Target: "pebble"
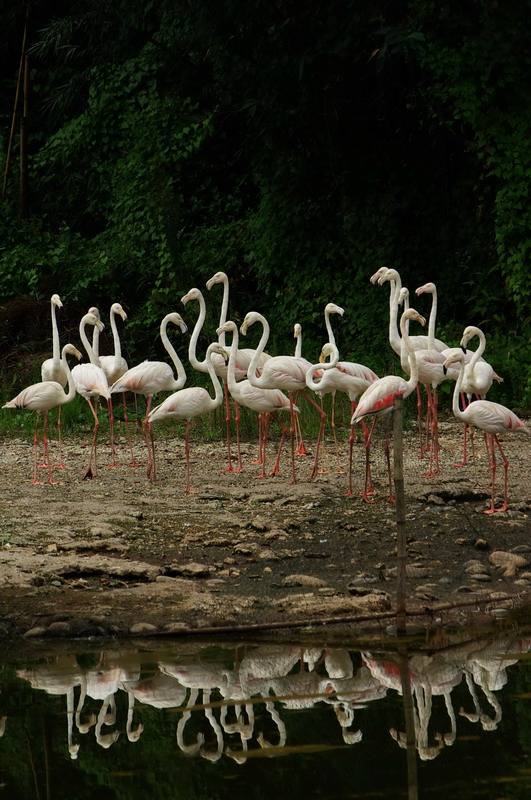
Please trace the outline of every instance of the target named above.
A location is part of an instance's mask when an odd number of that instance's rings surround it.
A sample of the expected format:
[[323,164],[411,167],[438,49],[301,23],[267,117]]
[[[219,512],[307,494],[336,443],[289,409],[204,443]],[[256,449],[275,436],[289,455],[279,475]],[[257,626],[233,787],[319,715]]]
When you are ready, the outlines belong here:
[[24,633],[22,638],[36,638],[45,636],[47,632],[46,628],[39,626],[30,629]]
[[54,635],[61,636],[70,634],[70,625],[66,622],[62,622],[58,621],[50,624],[48,628],[48,633]]
[[156,632],[157,632],[158,628],[154,625],[150,623],[144,622],[139,622],[132,625],[129,630],[129,633],[133,635],[139,635],[141,636],[146,635],[148,636]]
[[516,569],[529,565],[529,560],[523,556],[508,552],[498,550],[491,553],[488,560],[495,566],[502,570],[503,575],[506,577],[513,577],[516,573]]
[[286,576],[282,581],[282,585],[287,587],[296,586],[302,586],[316,588],[328,586],[327,582],[314,576],[299,574],[292,574],[294,575]]

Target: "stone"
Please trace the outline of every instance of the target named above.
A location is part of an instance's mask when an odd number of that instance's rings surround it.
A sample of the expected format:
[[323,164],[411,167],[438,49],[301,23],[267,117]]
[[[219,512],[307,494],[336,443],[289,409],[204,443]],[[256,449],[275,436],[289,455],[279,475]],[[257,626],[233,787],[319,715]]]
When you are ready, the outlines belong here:
[[172,565],[168,569],[171,575],[177,575],[190,578],[199,578],[208,577],[211,573],[211,567],[207,565],[194,562],[189,562],[191,563],[180,565]]
[[286,576],[282,581],[282,586],[288,587],[295,586],[299,586],[313,588],[319,588],[328,586],[327,582],[317,577],[303,574],[292,574],[294,575]]
[[50,624],[48,628],[48,633],[52,635],[62,636],[66,636],[70,633],[71,629],[70,625],[66,622],[62,621],[58,621]]
[[37,626],[30,629],[23,634],[23,638],[36,638],[46,636],[47,632],[46,628],[41,626]]
[[515,576],[517,569],[529,565],[529,560],[523,556],[517,554],[499,550],[490,553],[489,559],[492,564],[501,570],[504,577],[511,577]]
[[144,622],[139,622],[134,624],[130,627],[129,632],[131,635],[148,636],[153,634],[157,632],[158,628],[154,625],[150,623]]

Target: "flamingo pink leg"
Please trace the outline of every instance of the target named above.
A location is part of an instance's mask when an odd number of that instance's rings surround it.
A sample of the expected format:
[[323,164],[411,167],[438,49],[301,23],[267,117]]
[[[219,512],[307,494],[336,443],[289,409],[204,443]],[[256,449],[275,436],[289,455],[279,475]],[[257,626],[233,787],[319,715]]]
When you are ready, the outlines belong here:
[[234,471],[238,473],[242,471],[243,467],[241,455],[240,434],[240,419],[239,404],[234,400],[235,416],[236,436],[236,440],[238,460],[238,466]]
[[225,472],[233,472],[235,471],[232,465],[230,424],[231,420],[229,396],[227,381],[224,381],[225,409],[226,434],[228,466],[224,469],[220,471]]
[[110,431],[111,451],[111,463],[105,466],[109,468],[119,466],[116,460],[115,442],[114,431],[114,416],[112,403],[112,399],[109,398],[107,401],[108,408],[109,426]]
[[94,407],[89,397],[86,397],[87,401],[94,419],[94,423],[93,434],[88,463],[83,479],[91,478],[97,476],[97,464],[96,457],[97,437],[99,426],[100,425],[97,413],[97,399],[95,402]]
[[304,391],[302,392],[307,399],[316,409],[320,415],[320,424],[316,446],[313,468],[309,480],[313,480],[317,474],[318,468],[319,451],[324,428],[327,416],[323,409]]
[[59,459],[59,463],[55,465],[55,468],[69,468],[63,461],[61,428],[62,430],[61,413],[61,406],[59,406],[58,413],[57,425],[58,437]]
[[424,456],[423,436],[422,415],[422,401],[420,387],[417,383],[416,391],[417,397],[417,414],[418,420],[419,442],[419,454],[418,458],[423,460]]
[[[139,466],[139,462],[137,462],[134,456],[132,440],[127,409],[126,393],[124,391],[122,394],[122,399],[124,411],[124,420],[126,428],[126,434],[128,447],[130,451],[131,459],[128,465],[131,466]],[[136,400],[136,394],[135,397]]]
[[377,416],[374,417],[370,430],[366,426],[363,428],[366,458],[364,491],[361,496],[364,501],[368,503],[374,502],[370,495],[374,494],[374,488],[372,480],[370,461],[370,452],[373,433],[376,424]]
[[289,392],[290,412],[290,428],[291,450],[292,476],[291,484],[296,484],[295,461],[295,439],[296,423],[295,419],[296,415],[294,411],[293,392]]
[[[276,413],[273,413],[273,417],[278,424],[281,428],[281,437],[276,459],[273,469],[270,474],[270,476],[276,476],[278,473],[280,464],[280,460],[287,431],[287,427],[283,424]],[[264,442],[264,462],[265,460],[265,440]]]
[[185,446],[186,468],[186,485],[185,492],[189,494],[195,494],[199,491],[190,489],[190,457],[189,438],[189,434],[191,421],[187,419],[186,423],[185,436]]
[[[491,491],[491,507],[483,512],[489,514],[507,510],[508,506],[507,500],[508,490],[508,459],[507,459],[496,434],[489,434],[490,452]],[[504,469],[504,497],[502,506],[495,508],[494,501],[494,488],[496,468],[495,443],[498,448],[502,458]]]

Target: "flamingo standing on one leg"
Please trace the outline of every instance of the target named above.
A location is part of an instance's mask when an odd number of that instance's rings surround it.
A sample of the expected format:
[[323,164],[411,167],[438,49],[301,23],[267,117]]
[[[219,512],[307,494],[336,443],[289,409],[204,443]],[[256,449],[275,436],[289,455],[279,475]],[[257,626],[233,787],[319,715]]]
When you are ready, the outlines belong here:
[[[348,395],[351,405],[351,417],[354,412],[358,398],[378,377],[373,371],[364,365],[351,362],[338,362],[339,355],[336,345],[329,342],[323,346],[319,364],[313,365],[306,375],[306,385],[317,394],[322,396],[327,393],[338,391],[344,392]],[[352,460],[354,437],[354,429],[351,425],[351,433],[349,437],[349,486],[346,496],[352,496]],[[321,379],[317,382],[313,380],[313,375],[320,367],[324,370]],[[365,442],[369,435],[369,431],[362,418],[361,422]],[[373,490],[369,464],[369,484],[366,488],[366,493],[371,494]],[[322,361],[331,355],[331,361],[326,365]]]
[[[80,320],[79,332],[82,343],[91,363],[76,365],[72,371],[73,378],[75,383],[77,392],[86,399],[94,419],[93,435],[87,467],[83,479],[92,478],[97,474],[97,465],[96,448],[99,423],[97,408],[97,401],[100,396],[106,397],[108,405],[111,397],[107,380],[105,374],[99,365],[99,358],[96,357],[92,347],[88,340],[85,330],[87,324],[96,326],[100,332],[104,329],[103,323],[93,314],[89,312]],[[112,437],[112,414],[109,412],[109,421]],[[94,406],[91,400],[92,396],[95,400]]]
[[5,404],[2,408],[20,408],[37,411],[34,438],[34,451],[33,484],[38,484],[37,473],[38,427],[40,412],[44,414],[42,438],[43,442],[44,458],[48,467],[50,485],[56,483],[53,479],[51,462],[48,451],[47,428],[47,414],[50,409],[70,402],[75,397],[76,389],[72,375],[66,359],[67,354],[75,355],[79,360],[83,355],[71,344],[67,344],[62,348],[61,358],[68,385],[68,390],[66,394],[60,382],[49,380],[31,385],[23,390],[14,398]]
[[[54,381],[60,384],[63,388],[67,386],[68,377],[62,362],[60,343],[56,314],[56,309],[64,307],[58,294],[54,294],[51,298],[52,341],[52,358],[44,361],[41,366],[41,377],[43,382],[48,381]],[[62,449],[61,426],[61,405],[59,405],[57,422],[59,457],[59,463],[55,465],[58,469],[67,467],[63,462]],[[42,466],[49,466],[43,462]]]
[[[515,413],[503,405],[487,400],[474,400],[463,411],[459,407],[459,395],[462,390],[465,368],[464,354],[454,353],[445,362],[445,369],[459,363],[459,373],[454,390],[453,396],[452,409],[454,416],[460,421],[473,425],[486,433],[489,445],[491,484],[491,505],[484,513],[491,514],[495,512],[507,510],[508,480],[508,462],[497,435],[515,430],[522,430],[531,435],[531,430],[519,419]],[[496,509],[494,502],[494,489],[496,466],[495,445],[499,450],[502,458],[504,469],[504,496],[502,505]]]
[[[260,462],[262,466],[262,473],[256,477],[261,478],[266,477],[265,467],[266,461],[265,457],[268,426],[264,417],[270,413],[281,428],[281,438],[274,467],[270,475],[273,476],[278,474],[281,455],[287,430],[278,417],[277,411],[290,410],[290,399],[278,389],[264,389],[253,386],[247,378],[237,382],[235,376],[235,364],[239,341],[238,329],[233,321],[228,321],[215,332],[219,336],[228,332],[232,334],[232,339],[229,358],[227,381],[229,392],[237,403],[257,412],[263,420],[260,435]],[[294,410],[297,414],[299,409],[295,406]]]
[[[411,368],[411,374],[408,381],[399,376],[389,375],[374,381],[366,390],[360,398],[351,420],[352,425],[368,415],[373,415],[389,414],[393,409],[394,398],[396,394],[401,394],[406,398],[416,389],[418,378],[418,370],[415,352],[411,344],[407,328],[408,320],[414,319],[424,326],[425,320],[415,309],[411,308],[403,312],[400,322],[400,329],[402,337],[408,351]],[[373,428],[365,444],[366,450],[365,488],[363,496],[366,502],[370,502],[367,491],[370,459],[370,450]],[[387,437],[386,449],[389,485],[389,499],[393,501],[388,439]]]
[[147,398],[146,414],[142,424],[148,456],[147,474],[151,481],[156,482],[155,450],[153,430],[148,421],[153,396],[162,391],[168,392],[177,391],[183,387],[186,381],[186,374],[182,363],[168,337],[167,326],[172,321],[184,334],[188,329],[180,314],[173,312],[164,317],[160,325],[160,334],[162,342],[172,361],[177,372],[176,379],[172,369],[166,362],[147,360],[131,368],[111,386],[111,393],[131,391],[136,394],[141,394]]
[[207,390],[201,387],[195,387],[185,388],[173,393],[149,413],[148,418],[149,424],[162,419],[173,418],[186,420],[185,443],[186,473],[186,484],[185,491],[190,494],[198,493],[190,488],[190,459],[189,436],[191,418],[210,412],[220,406],[223,400],[223,390],[216,375],[212,361],[212,353],[216,353],[224,359],[228,361],[228,353],[216,342],[208,346],[205,359],[215,393],[212,399]]
[[290,399],[291,421],[290,433],[291,437],[292,472],[292,483],[296,483],[294,437],[295,439],[295,414],[293,400],[293,392],[298,391],[303,393],[307,399],[317,410],[321,418],[315,453],[314,462],[310,480],[314,478],[317,473],[320,442],[326,419],[326,414],[320,407],[308,394],[306,390],[306,373],[312,365],[306,359],[293,356],[280,356],[272,357],[265,362],[262,367],[262,372],[259,377],[257,371],[260,358],[268,340],[270,331],[269,324],[263,315],[256,312],[248,312],[241,327],[241,332],[245,335],[249,327],[256,322],[261,322],[263,330],[261,338],[247,371],[250,383],[258,388],[279,389],[287,391]]

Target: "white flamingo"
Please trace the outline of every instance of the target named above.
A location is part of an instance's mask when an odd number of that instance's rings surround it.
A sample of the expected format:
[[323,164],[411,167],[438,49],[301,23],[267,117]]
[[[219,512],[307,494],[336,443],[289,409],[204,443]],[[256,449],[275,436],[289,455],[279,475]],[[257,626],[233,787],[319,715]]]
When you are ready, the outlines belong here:
[[[393,409],[395,395],[402,394],[405,399],[416,389],[418,378],[418,371],[416,358],[407,329],[408,320],[415,319],[423,326],[426,320],[414,309],[410,308],[402,313],[400,324],[400,331],[408,351],[411,368],[411,374],[408,381],[399,376],[389,375],[378,379],[369,386],[360,398],[351,420],[352,425],[369,415],[376,415],[389,414]],[[365,487],[362,496],[366,502],[371,502],[368,495],[370,451],[373,427],[371,431],[365,444],[366,452]],[[389,443],[387,434],[386,441],[386,454],[388,467],[389,489],[389,499],[393,501],[389,453]]]
[[[235,364],[239,341],[238,329],[234,322],[227,321],[216,332],[219,337],[227,332],[232,334],[227,380],[228,389],[236,403],[236,409],[242,405],[255,411],[262,417],[271,414],[281,429],[281,438],[276,460],[270,476],[278,474],[281,455],[287,429],[280,420],[277,411],[290,411],[290,399],[278,389],[264,389],[253,386],[247,378],[238,382],[235,378]],[[265,467],[266,463],[265,455],[268,427],[265,420],[261,427],[260,460],[262,467],[262,473],[256,477],[261,478],[266,477]],[[295,406],[295,412],[300,410]]]
[[189,436],[191,418],[210,412],[221,405],[223,398],[223,390],[217,378],[212,361],[212,353],[215,353],[228,360],[228,353],[217,343],[211,343],[207,349],[206,358],[207,367],[214,389],[214,398],[210,397],[208,391],[201,387],[195,387],[185,388],[175,392],[150,412],[147,418],[149,424],[162,419],[173,418],[186,420],[185,441],[186,475],[186,484],[185,491],[190,494],[198,492],[190,488],[190,459]]
[[[68,377],[63,365],[62,361],[58,328],[56,316],[56,309],[64,307],[58,294],[53,294],[51,298],[52,342],[52,358],[45,360],[41,366],[41,377],[42,381],[55,381],[65,388],[68,382]],[[59,405],[57,422],[59,457],[59,463],[54,467],[59,468],[64,468],[67,466],[63,463],[62,448],[61,425],[61,407]],[[43,461],[42,466],[47,466]]]
[[23,390],[12,400],[4,404],[3,408],[17,408],[37,411],[34,438],[34,454],[33,485],[39,484],[37,473],[38,427],[40,414],[42,411],[44,417],[42,438],[43,442],[44,459],[48,467],[50,485],[56,483],[53,479],[51,462],[49,456],[47,435],[47,414],[50,409],[66,404],[74,398],[76,391],[74,380],[66,359],[67,354],[75,355],[79,360],[82,356],[73,344],[68,344],[63,347],[61,357],[64,370],[67,377],[68,389],[66,394],[60,382],[49,380],[31,385]]
[[[79,332],[82,343],[89,358],[90,363],[76,365],[72,371],[77,392],[86,399],[94,420],[93,435],[87,467],[83,479],[92,478],[97,474],[97,462],[96,451],[97,435],[100,423],[98,418],[97,403],[99,397],[103,396],[109,405],[111,397],[107,380],[105,374],[99,365],[99,359],[95,354],[85,332],[85,326],[89,324],[97,327],[100,332],[104,329],[103,323],[93,314],[89,312],[82,317],[79,327]],[[112,439],[112,414],[109,412],[109,420]],[[95,398],[94,406],[90,398]]]
[[241,332],[245,335],[249,327],[256,322],[261,323],[263,329],[260,341],[248,369],[248,378],[251,384],[259,388],[287,390],[290,401],[291,423],[290,431],[291,437],[292,482],[296,484],[294,439],[295,429],[295,407],[293,401],[293,393],[297,391],[302,392],[307,399],[317,410],[321,419],[313,467],[310,480],[314,478],[317,473],[318,465],[319,445],[326,418],[326,414],[320,407],[308,394],[306,390],[306,374],[312,365],[305,358],[292,356],[278,356],[269,358],[262,366],[262,372],[259,377],[257,371],[260,359],[269,337],[270,327],[265,317],[257,312],[248,312],[241,327]]
[[[148,455],[148,476],[152,481],[156,482],[155,450],[152,426],[148,424],[148,417],[151,409],[152,399],[154,395],[161,391],[168,392],[177,391],[183,387],[186,381],[186,374],[182,363],[168,337],[167,327],[170,322],[176,325],[184,334],[188,329],[180,314],[173,312],[163,318],[160,325],[160,334],[162,342],[172,361],[177,373],[176,379],[170,365],[165,362],[147,360],[131,368],[118,379],[111,387],[111,393],[131,391],[136,394],[140,394],[147,398],[146,412],[143,424],[143,429]],[[137,463],[132,461],[132,466]]]
[[[508,461],[497,436],[509,431],[520,430],[530,434],[531,430],[508,408],[500,404],[486,400],[474,400],[462,411],[459,406],[459,394],[462,390],[465,368],[464,354],[455,353],[449,357],[445,363],[446,369],[454,364],[459,364],[460,368],[453,395],[452,410],[455,417],[459,420],[474,426],[484,431],[487,435],[490,457],[491,491],[491,507],[484,512],[488,514],[507,510],[508,478]],[[496,463],[495,446],[499,449],[504,467],[504,497],[502,505],[496,509],[494,503],[494,489],[496,469]]]
[[[116,322],[116,316],[119,315],[124,322],[127,318],[127,314],[119,303],[112,303],[110,310],[110,322],[113,339],[114,355],[100,355],[96,350],[95,354],[99,359],[100,365],[105,375],[110,386],[127,371],[128,367],[126,360],[121,354],[121,344]],[[112,467],[118,466],[116,462],[114,434],[111,440],[111,454],[112,462],[107,466]],[[130,445],[129,428],[125,397],[123,393],[124,418],[126,426],[128,440]],[[112,402],[112,397],[108,409],[113,415]],[[94,328],[94,335],[97,339],[99,333],[97,328]]]

